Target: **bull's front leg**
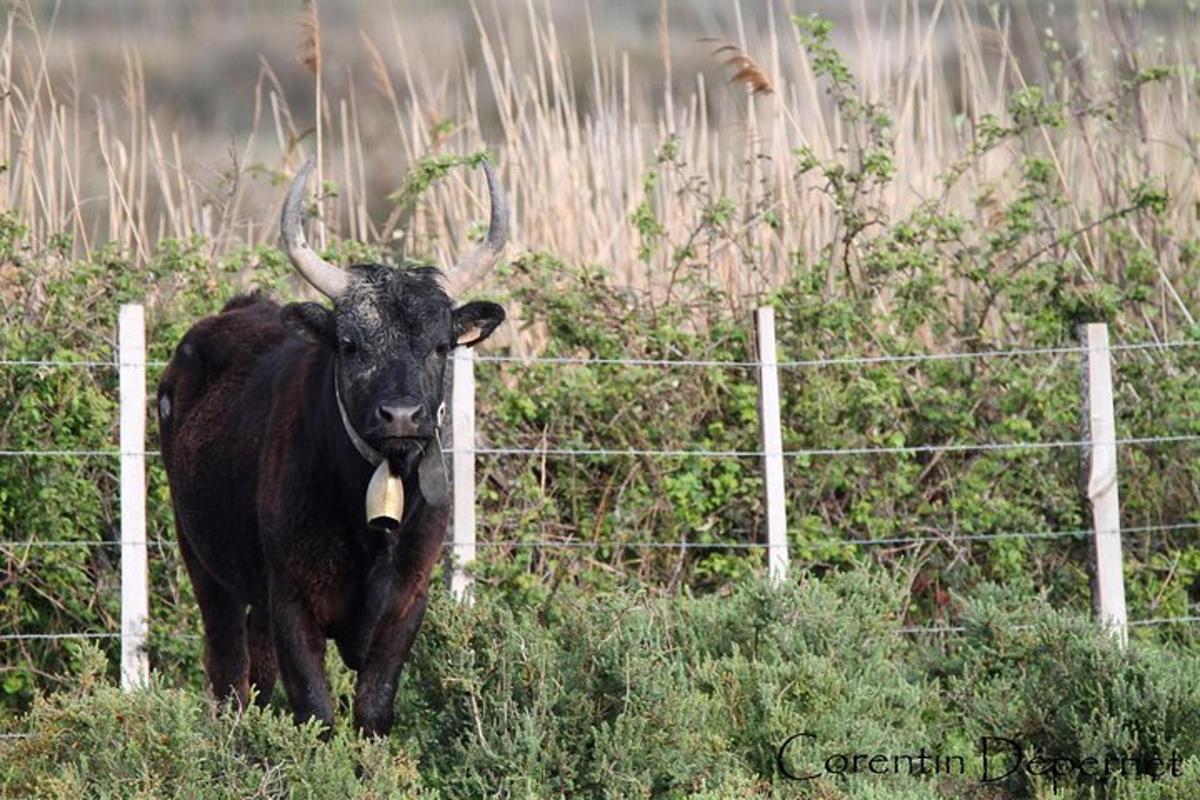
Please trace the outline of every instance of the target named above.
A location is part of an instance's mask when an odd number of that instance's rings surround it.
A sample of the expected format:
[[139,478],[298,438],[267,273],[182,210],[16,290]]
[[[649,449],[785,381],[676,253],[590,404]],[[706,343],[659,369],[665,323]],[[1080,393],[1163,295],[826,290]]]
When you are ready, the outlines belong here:
[[378,629],[378,637],[365,665],[358,673],[354,703],[354,718],[357,729],[365,736],[386,736],[392,727],[399,672],[415,639],[423,617],[427,601],[425,587],[404,593],[410,600],[403,612]]
[[391,603],[378,621],[366,657],[357,677],[354,705],[355,726],[365,735],[387,735],[393,723],[395,697],[399,672],[414,642],[425,612],[429,577],[442,549],[448,518],[448,510],[426,506],[415,522],[415,528],[408,536],[402,536],[393,556],[394,574],[391,578]]
[[324,726],[324,737],[328,737],[333,721],[333,704],[324,669],[325,635],[297,592],[286,587],[273,587],[270,594],[271,626],[279,669],[296,722],[303,723],[311,719],[318,719]]

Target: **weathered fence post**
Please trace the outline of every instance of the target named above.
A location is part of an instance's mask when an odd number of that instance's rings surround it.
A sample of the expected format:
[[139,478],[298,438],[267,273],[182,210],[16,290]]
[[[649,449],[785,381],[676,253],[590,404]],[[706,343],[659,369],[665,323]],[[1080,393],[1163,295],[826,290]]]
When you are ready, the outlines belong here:
[[760,307],[755,312],[758,360],[759,408],[764,477],[764,497],[767,519],[768,573],[772,584],[778,584],[787,579],[789,559],[788,555],[783,456],[774,312],[771,307]]
[[451,419],[453,463],[453,509],[450,589],[455,598],[471,602],[470,590],[473,580],[465,568],[476,556],[475,479],[475,397],[474,351],[466,346],[455,350],[453,361],[453,376],[451,400]]
[[142,305],[130,304],[120,306],[118,331],[120,430],[121,601],[121,687],[126,691],[144,687],[148,681],[148,659],[146,648],[148,625],[145,446],[146,394],[146,361],[144,315]]
[[1084,501],[1092,516],[1094,581],[1093,596],[1095,612],[1104,625],[1117,637],[1123,647],[1127,640],[1127,615],[1123,575],[1117,471],[1117,453],[1111,360],[1107,325],[1100,323],[1080,326],[1081,343],[1086,352],[1083,374],[1083,439],[1081,484],[1084,490]]

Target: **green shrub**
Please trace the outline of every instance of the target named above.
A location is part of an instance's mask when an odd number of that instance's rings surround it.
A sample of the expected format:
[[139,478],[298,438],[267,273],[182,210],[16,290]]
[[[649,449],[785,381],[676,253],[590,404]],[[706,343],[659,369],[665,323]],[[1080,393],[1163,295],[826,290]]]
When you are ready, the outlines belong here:
[[[658,797],[982,798],[1191,797],[1200,787],[1200,658],[1184,647],[1135,641],[1124,654],[1087,619],[1014,600],[997,587],[982,587],[964,612],[966,632],[949,638],[901,634],[906,585],[860,572],[815,579],[805,575],[778,588],[748,579],[726,595],[661,597],[624,591],[597,596],[566,589],[546,605],[522,607],[488,594],[469,607],[438,590],[398,691],[396,726],[389,741],[360,741],[350,730],[351,675],[333,658],[329,669],[339,712],[330,744],[321,744],[313,727],[295,727],[283,706],[238,714],[191,690],[156,686],[123,696],[109,683],[103,663],[89,646],[70,689],[37,698],[20,727],[33,735],[0,748],[5,796],[302,797]],[[1022,773],[1011,781],[982,786],[978,740],[984,736],[1017,738],[1051,758],[1180,753],[1182,775],[1155,780],[1126,778],[1094,785],[1064,773],[1053,795],[1051,781]],[[927,775],[826,774],[809,781],[791,780],[778,767],[779,746],[797,732],[813,734],[812,746],[788,749],[784,767],[793,775],[822,771],[823,758],[836,753],[901,754],[927,751],[962,757],[966,771]]]
[[[1142,642],[1123,651],[1113,639],[1095,635],[1095,626],[1085,619],[1047,609],[1031,615],[1027,602],[1016,601],[997,587],[984,587],[968,604],[962,619],[968,632],[951,644],[949,660],[939,653],[929,663],[945,673],[945,687],[972,738],[999,735],[1023,743],[1029,754],[1078,763],[1090,757],[1102,765],[1107,755],[1121,754],[1147,765],[1155,755],[1167,760],[1172,752],[1193,763],[1187,785],[1194,786],[1196,754],[1200,752],[1200,658],[1191,647],[1170,651]],[[1148,780],[1118,774],[1108,786],[1097,780],[1100,796],[1122,796]],[[1017,794],[1032,793],[1051,782],[1018,770],[1007,784]]]
[[102,654],[89,646],[74,688],[36,701],[27,719],[33,735],[8,746],[0,766],[4,797],[222,798],[226,797],[381,798],[413,795],[420,781],[415,765],[387,742],[339,735],[323,743],[315,725],[296,726],[287,714],[252,707],[243,713],[217,707],[198,692],[157,686],[131,695],[123,694],[103,677],[107,671]]

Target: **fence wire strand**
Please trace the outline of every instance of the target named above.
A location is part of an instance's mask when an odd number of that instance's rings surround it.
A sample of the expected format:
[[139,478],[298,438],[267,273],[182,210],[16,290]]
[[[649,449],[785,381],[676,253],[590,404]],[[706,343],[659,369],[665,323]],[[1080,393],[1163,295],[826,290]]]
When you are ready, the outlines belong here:
[[[814,368],[840,366],[863,366],[1012,357],[1074,354],[1081,355],[1088,351],[1084,346],[1068,346],[1033,348],[1018,348],[941,353],[925,353],[867,356],[850,356],[778,361],[771,365],[784,369]],[[764,366],[765,362],[754,360],[669,359],[561,357],[480,355],[475,358],[476,363],[519,364],[525,366],[544,364],[558,365],[597,366],[609,365],[718,368],[722,367],[749,368]],[[1200,341],[1181,340],[1168,342],[1136,342],[1111,345],[1108,350],[1115,352],[1174,349],[1200,345]]]
[[[22,633],[0,634],[0,641],[27,641],[31,640],[46,641],[118,639],[127,635],[114,632],[66,632],[50,634],[26,634]],[[933,625],[931,626],[902,626],[896,629],[897,634],[910,635],[962,634],[970,629],[966,625]],[[1174,617],[1159,617],[1133,620],[1129,620],[1126,624],[1131,627],[1150,627],[1166,625],[1179,625],[1200,623],[1200,615],[1182,615]],[[1017,624],[1007,629],[1021,631],[1033,630],[1036,626],[1029,624]],[[192,634],[185,634],[175,637],[193,640],[203,639],[202,635]]]
[[[1016,442],[992,442],[932,445],[850,447],[846,448],[803,448],[782,450],[781,455],[788,458],[918,454],[945,452],[949,453],[1062,449],[1078,447],[1131,446],[1199,441],[1200,434],[1172,434],[1157,436],[1119,438],[1113,441],[1067,440]],[[636,457],[662,456],[667,457],[736,458],[761,457],[769,454],[762,450],[723,450],[684,448],[680,449],[535,447],[478,447],[458,450],[447,448],[442,451],[447,455],[458,453],[469,455],[514,455],[603,457],[617,456]],[[152,450],[124,453],[115,449],[104,450],[92,449],[54,449],[44,450],[23,449],[19,450],[0,450],[0,457],[115,457],[123,455],[161,456],[161,451]]]
[[[947,533],[943,535],[896,537],[874,539],[846,539],[827,543],[831,547],[844,546],[872,547],[879,546],[905,546],[935,543],[981,542],[998,540],[1029,539],[1082,538],[1094,535],[1093,529],[1071,529],[1069,530],[1019,531],[973,534]],[[490,540],[474,542],[476,547],[538,547],[576,549],[621,548],[677,550],[700,549],[766,549],[772,546],[765,542],[685,542],[639,541],[618,542],[556,540]],[[1200,522],[1183,522],[1173,524],[1132,526],[1120,529],[1119,533],[1134,535],[1162,532],[1174,532],[1200,529]],[[446,542],[447,547],[455,546],[453,542]]]
[[14,633],[0,634],[0,641],[21,641],[44,640],[51,641],[73,639],[103,639],[122,638],[123,634],[116,632],[66,632],[62,633]]
[[[867,356],[842,356],[780,361],[772,365],[787,369],[841,366],[866,366],[895,363],[908,363],[1032,356],[1043,356],[1086,353],[1086,348],[1078,345],[1071,346],[1016,348],[939,353],[919,353]],[[764,362],[753,360],[621,358],[599,358],[563,356],[541,356],[481,355],[475,358],[476,363],[512,363],[529,366],[538,364],[594,366],[610,365],[721,368],[751,368],[763,366]],[[116,369],[122,366],[115,358],[111,360],[20,359],[0,359],[0,366],[13,367],[87,368],[103,368]],[[1200,340],[1177,340],[1164,342],[1149,341],[1110,344],[1109,352],[1158,351],[1200,346]],[[162,360],[146,360],[142,365],[151,368],[163,368],[169,362]]]
[[[680,550],[729,549],[766,549],[772,545],[763,542],[728,541],[724,542],[658,541],[634,541],[493,539],[474,542],[475,547],[590,549],[618,548]],[[1015,539],[1030,539],[1083,538],[1094,534],[1093,528],[1026,531],[1005,531],[990,533],[963,533],[949,532],[937,535],[860,539],[850,538],[827,543],[832,546],[904,546],[934,543],[978,542]],[[47,548],[96,547],[145,546],[168,550],[177,546],[177,542],[169,539],[156,539],[143,542],[123,542],[115,540],[32,540],[0,540],[0,548],[43,547]],[[1200,529],[1200,522],[1187,521],[1178,523],[1134,525],[1121,528],[1119,533],[1133,535],[1187,531]],[[442,547],[450,549],[463,543],[447,540]],[[743,528],[743,533],[754,533]]]
[[[1175,617],[1162,617],[1133,620],[1129,620],[1125,623],[1131,627],[1146,627],[1200,623],[1200,615],[1183,615]],[[900,628],[898,632],[903,634],[916,635],[957,634],[966,632],[969,627],[962,625],[943,625],[939,626],[905,626]],[[1025,624],[1010,626],[1009,630],[1026,631],[1035,629],[1035,625]]]
[[[1129,446],[1186,442],[1200,440],[1200,433],[1155,436],[1119,438],[1113,441],[1073,440],[1059,440],[1040,442],[992,442],[937,445],[885,446],[835,448],[816,448],[784,449],[780,455],[790,458],[804,457],[920,454],[943,452],[979,452],[1013,450],[1040,450],[1079,447]],[[621,448],[556,448],[484,447],[456,451],[448,448],[444,453],[451,454],[458,452],[480,455],[596,456],[646,456],[726,458],[761,457],[769,453],[759,450],[659,449]]]

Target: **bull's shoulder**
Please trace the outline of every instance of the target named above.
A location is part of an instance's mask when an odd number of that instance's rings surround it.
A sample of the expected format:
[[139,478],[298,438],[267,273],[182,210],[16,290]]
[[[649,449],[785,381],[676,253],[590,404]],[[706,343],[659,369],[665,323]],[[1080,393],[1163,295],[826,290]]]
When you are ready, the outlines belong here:
[[182,338],[171,360],[172,366],[194,372],[221,372],[235,364],[253,362],[265,353],[279,346],[289,335],[280,318],[280,305],[267,298],[256,294],[234,297],[219,313],[203,318],[193,325]]
[[280,320],[280,306],[268,298],[255,294],[233,298],[220,312],[199,320],[184,334],[164,371],[158,387],[160,418],[164,423],[169,415],[178,421],[207,398],[220,405],[251,389],[251,377],[265,364],[274,360],[274,354],[288,349],[288,343],[299,344]]
[[279,305],[258,291],[248,293],[237,295],[230,299],[221,310],[220,314],[251,308],[258,308],[268,312],[273,310],[278,313]]

